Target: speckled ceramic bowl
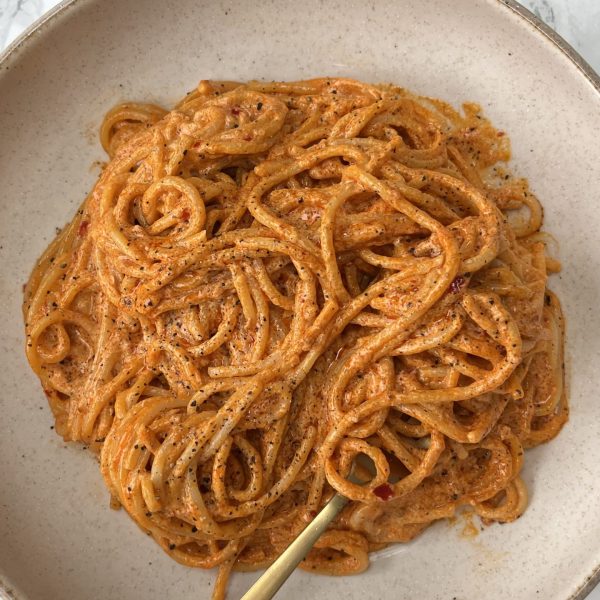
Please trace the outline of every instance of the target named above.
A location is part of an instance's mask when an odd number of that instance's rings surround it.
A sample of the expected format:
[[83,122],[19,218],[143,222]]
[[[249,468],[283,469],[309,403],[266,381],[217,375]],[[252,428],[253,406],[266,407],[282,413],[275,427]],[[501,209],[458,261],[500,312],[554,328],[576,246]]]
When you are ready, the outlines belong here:
[[[531,505],[524,517],[512,525],[488,527],[472,540],[461,535],[462,525],[437,524],[411,544],[389,549],[361,576],[338,579],[295,573],[280,594],[283,598],[364,599],[420,598],[431,600],[580,599],[590,589],[600,562],[600,366],[600,262],[598,194],[600,189],[600,96],[598,79],[569,48],[514,5],[492,0],[438,0],[266,1],[254,4],[245,0],[80,0],[66,3],[35,26],[3,55],[0,65],[0,347],[0,583],[0,597],[39,600],[147,600],[208,598],[214,574],[188,569],[173,562],[123,514],[108,510],[108,498],[95,459],[76,446],[67,446],[54,434],[43,394],[24,357],[20,306],[22,285],[38,255],[88,192],[98,174],[91,165],[103,156],[95,134],[103,112],[123,99],[148,99],[169,104],[202,78],[291,79],[336,73],[369,81],[390,81],[456,103],[468,99],[480,102],[494,123],[511,135],[516,169],[528,177],[546,208],[546,227],[558,238],[565,271],[552,282],[564,303],[567,319],[572,418],[557,441],[528,453],[524,475],[531,492]],[[258,574],[234,575],[230,597],[239,598]]]

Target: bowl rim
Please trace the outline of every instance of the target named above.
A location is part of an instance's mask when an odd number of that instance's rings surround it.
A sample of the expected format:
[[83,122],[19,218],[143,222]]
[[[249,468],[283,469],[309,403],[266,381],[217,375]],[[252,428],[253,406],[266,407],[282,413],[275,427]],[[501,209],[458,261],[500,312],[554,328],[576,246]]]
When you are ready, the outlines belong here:
[[[541,20],[538,16],[515,0],[492,0],[518,16],[530,25],[563,54],[591,84],[596,93],[600,96],[600,76],[572,45],[553,29]],[[31,38],[51,25],[57,16],[75,5],[98,0],[61,0],[52,8],[37,19],[9,44],[0,54],[0,70],[10,57],[27,44]],[[600,561],[592,572],[571,596],[566,600],[584,600],[600,582]],[[0,591],[2,591],[2,584],[0,580]]]
[[[597,93],[600,94],[600,76],[575,48],[553,29],[544,23],[538,16],[515,0],[491,0],[511,11],[530,24],[563,53],[592,85]],[[45,29],[56,16],[74,5],[96,0],[61,0],[51,9],[38,18],[8,45],[4,50],[0,51],[0,67],[4,65],[7,59],[20,48],[26,44],[29,39],[39,31]]]

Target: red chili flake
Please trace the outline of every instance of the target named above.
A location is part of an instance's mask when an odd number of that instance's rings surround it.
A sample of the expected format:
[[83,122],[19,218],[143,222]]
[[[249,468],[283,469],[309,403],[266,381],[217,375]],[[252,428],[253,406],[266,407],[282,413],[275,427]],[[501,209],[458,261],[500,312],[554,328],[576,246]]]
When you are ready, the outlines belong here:
[[84,220],[80,224],[78,231],[78,235],[81,237],[85,236],[87,232],[89,224],[89,222]]
[[182,220],[187,221],[189,220],[190,216],[190,212],[187,208],[182,211],[181,216]]
[[394,496],[394,492],[390,485],[385,483],[374,488],[373,493],[379,498],[384,501],[388,501]]
[[316,510],[311,510],[310,509],[309,514],[313,519],[316,518],[317,514],[318,514]]
[[496,137],[502,137],[506,134],[505,133],[504,131],[498,131],[496,135],[498,136]]
[[236,116],[239,115],[240,111],[240,107],[239,106],[235,106],[231,108],[231,113]]
[[465,284],[465,280],[462,276],[458,275],[460,276],[455,277],[451,284],[450,285],[450,291],[455,294],[460,293],[461,289]]
[[254,138],[253,137],[251,134],[247,134],[243,136],[243,139],[246,141],[250,141]]

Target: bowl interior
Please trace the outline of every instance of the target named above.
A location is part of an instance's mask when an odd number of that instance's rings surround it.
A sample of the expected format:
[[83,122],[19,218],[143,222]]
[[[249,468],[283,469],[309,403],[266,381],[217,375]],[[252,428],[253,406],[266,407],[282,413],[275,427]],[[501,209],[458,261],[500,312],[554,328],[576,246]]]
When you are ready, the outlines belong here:
[[[322,2],[318,0],[266,2],[187,0],[78,0],[44,24],[2,62],[0,74],[0,274],[0,301],[6,313],[0,324],[0,347],[5,361],[0,374],[0,456],[0,583],[31,599],[74,597],[90,600],[208,597],[214,574],[189,570],[173,562],[122,513],[112,513],[96,461],[79,447],[65,444],[51,431],[51,419],[41,388],[25,363],[20,309],[21,287],[35,261],[59,227],[69,219],[94,183],[104,157],[96,136],[101,117],[110,106],[125,99],[146,100],[170,105],[203,78],[288,80],[323,75],[347,76],[373,82],[392,81],[422,94],[443,98],[457,105],[466,100],[480,102],[489,118],[512,138],[514,170],[527,177],[545,207],[546,227],[557,238],[564,270],[552,280],[567,317],[572,418],[556,441],[526,454],[525,478],[531,492],[531,506],[514,525],[488,527],[472,540],[461,536],[461,525],[437,524],[414,542],[381,552],[367,572],[355,578],[334,578],[295,573],[285,587],[285,598],[397,598],[400,589],[405,596],[431,598],[543,598],[561,600],[571,597],[600,563],[600,445],[600,412],[597,407],[600,270],[600,213],[595,209],[600,180],[600,94],[571,61],[542,34],[496,0],[415,3],[408,0]],[[235,575],[230,597],[240,597],[258,574]]]

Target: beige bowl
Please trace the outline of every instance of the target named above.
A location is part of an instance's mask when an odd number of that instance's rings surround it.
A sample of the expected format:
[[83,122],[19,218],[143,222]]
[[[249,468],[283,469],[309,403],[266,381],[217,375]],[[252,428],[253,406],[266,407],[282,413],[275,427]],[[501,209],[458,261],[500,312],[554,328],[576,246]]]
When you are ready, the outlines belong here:
[[[269,1],[253,3],[243,0],[81,0],[65,3],[9,48],[0,62],[0,301],[4,314],[0,324],[0,589],[0,596],[49,600],[197,599],[209,597],[214,574],[185,568],[173,562],[123,514],[109,511],[107,495],[95,459],[78,447],[64,445],[51,430],[51,417],[38,382],[25,363],[20,312],[21,288],[37,256],[90,190],[99,171],[92,163],[104,157],[95,135],[103,112],[125,98],[171,103],[201,78],[290,79],[330,74],[350,76],[373,82],[389,81],[456,103],[468,99],[480,102],[495,124],[512,137],[515,169],[527,176],[546,207],[546,226],[558,238],[565,271],[552,283],[562,298],[567,317],[572,418],[556,442],[527,453],[525,475],[531,494],[531,506],[522,519],[512,525],[488,527],[472,540],[460,535],[462,525],[437,524],[412,543],[387,550],[363,575],[339,579],[295,573],[281,593],[286,598],[480,600],[583,598],[600,566],[600,340],[600,141],[600,85],[598,79],[571,50],[508,0],[433,0]],[[230,597],[240,597],[258,574],[234,575]]]

